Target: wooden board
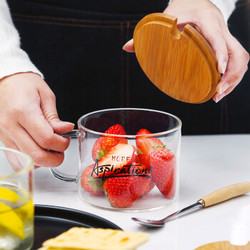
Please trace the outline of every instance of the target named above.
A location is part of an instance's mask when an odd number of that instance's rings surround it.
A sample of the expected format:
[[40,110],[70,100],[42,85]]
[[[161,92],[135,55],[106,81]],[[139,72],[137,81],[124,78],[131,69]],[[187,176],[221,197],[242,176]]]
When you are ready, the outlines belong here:
[[250,248],[250,241],[247,245],[243,246],[238,246],[230,244],[230,242],[226,241],[223,241],[219,242],[215,242],[204,245],[197,248],[194,250],[249,250]]
[[177,18],[163,13],[155,13],[146,16],[138,23],[134,31],[134,46],[137,59],[144,72],[151,81],[161,90],[168,95],[180,101],[191,103],[201,103],[209,100],[215,93],[217,85],[220,79],[220,74],[217,69],[217,63],[216,58],[210,46],[207,42],[196,29],[189,25],[185,26],[181,33],[177,27]]

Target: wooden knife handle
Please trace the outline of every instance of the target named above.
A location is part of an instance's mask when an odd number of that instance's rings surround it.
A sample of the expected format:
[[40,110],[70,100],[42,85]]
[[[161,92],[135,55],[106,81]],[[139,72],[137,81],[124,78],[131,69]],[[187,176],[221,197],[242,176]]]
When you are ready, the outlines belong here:
[[250,182],[243,182],[245,183],[240,183],[231,185],[218,190],[211,193],[207,195],[200,199],[203,201],[204,205],[204,207],[208,207],[225,201],[230,199],[244,194],[250,192]]

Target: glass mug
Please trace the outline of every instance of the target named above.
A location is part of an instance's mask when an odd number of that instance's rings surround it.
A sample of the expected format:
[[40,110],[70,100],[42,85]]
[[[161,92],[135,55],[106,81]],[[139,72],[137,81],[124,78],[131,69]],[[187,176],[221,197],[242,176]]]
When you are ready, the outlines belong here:
[[181,122],[179,118],[171,114],[156,110],[136,108],[116,108],[96,111],[86,114],[79,118],[78,123],[78,130],[73,131],[70,137],[78,138],[79,154],[79,162],[76,176],[61,172],[60,168],[51,168],[51,172],[55,177],[64,181],[73,182],[77,182],[79,197],[84,201],[95,206],[107,209],[132,210],[137,211],[164,207],[178,197],[181,130]]
[[0,220],[0,249],[11,250],[17,249],[19,250],[32,249],[34,233],[33,230],[34,217],[33,192],[33,162],[30,156],[16,150],[0,147]]

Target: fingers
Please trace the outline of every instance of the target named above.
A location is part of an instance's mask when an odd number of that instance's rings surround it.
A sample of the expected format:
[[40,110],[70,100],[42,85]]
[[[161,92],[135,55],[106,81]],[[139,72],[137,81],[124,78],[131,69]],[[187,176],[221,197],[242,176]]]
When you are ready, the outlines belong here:
[[[69,138],[65,138],[55,133],[54,133],[53,129],[43,116],[36,113],[32,117],[32,121],[29,120],[24,117],[20,120],[21,125],[27,132],[30,136],[42,149],[51,150],[59,152],[64,152],[67,148],[69,144]],[[18,138],[16,131],[12,131],[13,134]]]
[[219,22],[220,25],[212,31],[211,27],[217,27],[214,25],[211,26],[207,25],[205,27],[199,24],[199,29],[200,31],[209,43],[215,53],[218,63],[218,71],[223,74],[224,74],[221,79],[217,86],[216,93],[213,98],[214,102],[218,102],[227,95],[232,92],[235,87],[239,84],[247,70],[247,66],[249,59],[249,55],[241,45],[230,33],[225,24]]
[[[1,141],[5,146],[5,147],[19,151],[20,151],[20,150],[14,142],[14,141],[8,138],[8,136],[6,136],[3,132],[1,128],[0,133],[1,137]],[[6,154],[6,156],[10,165],[14,170],[14,171],[18,171],[21,170],[20,162],[14,157],[11,156],[13,155]]]
[[[51,167],[60,165],[62,163],[64,156],[63,152],[66,150],[71,139],[65,138],[57,134],[72,131],[74,124],[61,122],[57,115],[55,100],[53,93],[45,82],[39,77],[33,74],[25,74],[11,76],[2,81],[0,87],[0,115],[0,138],[6,146],[20,150],[30,155],[33,159],[36,166],[44,166]],[[56,129],[53,128],[53,123]]]
[[74,128],[74,124],[70,122],[58,121],[60,122],[55,122],[51,124],[52,127],[55,133],[59,134],[59,135],[67,133],[73,130]]
[[[217,87],[216,91],[217,91],[213,98],[214,101],[217,102],[227,95],[232,92],[235,87],[239,84],[247,70],[247,66],[249,61],[249,55],[241,45],[231,34],[225,22],[221,12],[219,9],[208,1],[201,1],[198,9],[195,5],[190,3],[190,1],[180,1],[176,0],[171,2],[164,12],[174,16],[178,17],[177,26],[181,31],[186,24],[190,24],[196,28],[205,38],[211,46],[217,59],[218,65],[218,71],[223,75]],[[124,45],[123,49],[128,52],[134,52],[133,41],[131,40]],[[195,4],[198,1],[194,1]]]
[[225,37],[226,25],[226,24],[222,22],[224,21],[219,19],[217,25],[213,22],[207,23],[206,25],[197,21],[195,23],[195,28],[200,32],[210,45],[214,52],[217,59],[218,65],[218,71],[222,74],[224,74],[226,70],[228,61],[228,51],[226,39]]
[[8,148],[10,148],[16,150],[20,150],[14,141],[12,140],[7,136],[5,134],[2,130],[1,128],[0,132],[1,142]]
[[129,40],[123,47],[123,51],[124,50],[129,53],[133,53],[134,51],[133,39]]
[[43,114],[46,120],[50,125],[53,129],[55,133],[60,134],[68,133],[69,132],[73,130],[74,126],[74,124],[70,122],[65,122],[60,120],[57,113],[55,102],[55,99],[52,95],[51,98],[42,95],[41,93],[41,101],[42,99],[41,107]]
[[228,61],[228,52],[226,43],[225,39],[219,31],[218,29],[213,35],[210,33],[207,34],[208,40],[209,41],[217,59],[218,65],[218,71],[222,74],[224,74],[226,70]]
[[20,128],[16,127],[17,134],[11,135],[6,131],[3,130],[5,129],[1,129],[0,134],[1,140],[4,145],[8,148],[10,148],[16,150],[21,151],[27,154],[33,159],[35,168],[42,166],[47,167],[52,167],[57,166],[61,164],[64,158],[64,157],[63,153],[61,153],[50,151],[45,150],[40,148],[30,137],[25,130],[24,130]]
[[228,42],[228,51],[229,57],[226,72],[222,77],[220,81],[217,86],[216,92],[217,90],[217,92],[213,98],[214,102],[218,102],[224,97],[233,91],[234,88],[239,84],[248,68],[249,56],[249,55],[241,45],[234,37],[230,35],[227,40]]
[[10,135],[15,138],[20,138],[21,139],[17,133],[19,127],[22,127],[31,138],[43,149],[56,151],[61,152],[65,151],[69,143],[69,139],[61,136],[55,133],[52,127],[49,123],[45,118],[40,108],[37,104],[27,105],[27,103],[21,102],[11,108],[13,109],[6,116],[5,121],[11,118],[14,122],[8,125],[8,122],[4,122],[5,124],[7,123],[6,131],[9,131]]
[[59,119],[56,107],[56,99],[54,93],[49,90],[50,91],[41,91],[39,92],[41,99],[41,108],[43,115],[47,121],[53,129],[55,133],[60,134],[68,133],[69,132],[73,130],[74,126],[74,124],[69,122],[64,122]]
[[60,165],[63,162],[64,156],[63,152],[58,152],[50,150],[47,150],[41,147],[35,142],[27,132],[26,130],[19,126],[20,127],[16,127],[15,132],[12,132],[11,139],[15,140],[15,142],[18,148],[22,151],[30,155],[35,163],[35,165],[45,167],[52,167]]

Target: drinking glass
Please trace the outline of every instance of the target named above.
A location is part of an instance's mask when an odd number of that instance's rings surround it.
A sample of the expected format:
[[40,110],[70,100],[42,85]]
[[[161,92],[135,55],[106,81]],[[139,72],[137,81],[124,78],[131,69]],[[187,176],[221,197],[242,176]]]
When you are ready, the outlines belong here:
[[34,208],[32,196],[33,194],[33,180],[32,176],[33,172],[33,162],[30,156],[16,150],[3,147],[0,147],[0,249],[9,250],[22,250],[31,249],[33,242],[33,232]]

